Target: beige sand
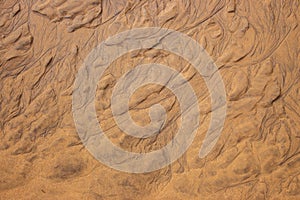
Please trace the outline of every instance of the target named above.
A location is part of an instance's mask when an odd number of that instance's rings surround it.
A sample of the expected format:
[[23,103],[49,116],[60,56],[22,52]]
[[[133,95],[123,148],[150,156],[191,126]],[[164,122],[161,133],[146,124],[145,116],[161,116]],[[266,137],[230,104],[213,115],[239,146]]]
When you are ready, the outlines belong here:
[[[300,84],[299,80],[300,74],[300,2],[296,0],[267,0],[263,1],[229,0],[176,0],[172,1],[162,0],[141,1],[137,0],[77,0],[1,0],[0,5],[0,188],[0,199],[106,199],[152,199],[165,200],[208,199],[300,199]],[[185,60],[178,56],[165,51],[152,49],[131,52],[114,61],[98,83],[96,99],[97,116],[105,133],[114,144],[128,151],[144,153],[159,149],[168,143],[173,137],[180,125],[178,101],[169,89],[153,84],[139,88],[132,96],[130,102],[130,115],[138,125],[144,126],[151,122],[148,113],[150,105],[160,103],[167,111],[167,119],[161,134],[145,139],[139,139],[126,135],[116,125],[110,106],[110,100],[113,89],[121,76],[137,65],[155,62],[169,66],[178,71],[187,79],[194,89],[198,99],[201,116],[195,139],[185,154],[172,164],[159,170],[143,174],[124,173],[110,168],[95,159],[82,144],[75,128],[72,112],[72,93],[75,77],[89,52],[109,36],[129,29],[151,26],[169,28],[186,34],[201,44],[215,62],[223,79],[227,95],[227,116],[221,136],[212,151],[204,158],[198,158],[199,151],[209,125],[211,109],[209,93],[201,75]]]

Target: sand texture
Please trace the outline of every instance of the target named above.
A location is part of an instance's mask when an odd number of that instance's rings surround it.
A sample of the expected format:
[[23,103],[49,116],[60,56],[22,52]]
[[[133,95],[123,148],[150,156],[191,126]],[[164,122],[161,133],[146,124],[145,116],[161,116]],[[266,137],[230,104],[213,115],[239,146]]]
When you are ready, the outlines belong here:
[[[95,200],[149,200],[254,199],[283,199],[300,200],[300,10],[300,0],[127,0],[0,0],[0,200],[33,200],[78,199]],[[76,76],[91,51],[99,44],[111,36],[127,30],[144,27],[161,27],[178,31],[197,41],[206,51],[217,67],[225,85],[227,113],[222,132],[212,150],[203,158],[199,158],[199,151],[209,127],[212,110],[210,94],[203,78],[185,59],[168,51],[151,48],[131,51],[116,59],[105,71],[97,83],[95,105],[98,121],[103,131],[113,144],[127,151],[146,154],[162,148],[172,140],[181,124],[180,102],[169,88],[151,83],[138,88],[130,98],[129,111],[132,120],[138,125],[143,127],[150,123],[149,108],[158,103],[165,108],[167,116],[159,134],[146,138],[139,138],[128,135],[118,127],[111,109],[111,98],[114,88],[123,75],[140,64],[159,63],[178,71],[191,85],[197,98],[200,112],[199,124],[194,140],[186,152],[171,164],[152,172],[135,174],[115,170],[97,160],[85,147],[77,132],[72,111],[72,94]],[[137,70],[135,81],[148,75]]]

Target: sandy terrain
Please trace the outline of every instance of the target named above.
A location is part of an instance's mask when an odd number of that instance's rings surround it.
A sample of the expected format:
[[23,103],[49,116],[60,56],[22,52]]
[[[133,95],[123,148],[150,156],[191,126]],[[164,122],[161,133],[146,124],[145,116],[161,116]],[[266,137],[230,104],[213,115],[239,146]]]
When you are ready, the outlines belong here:
[[[45,199],[100,199],[109,200],[142,199],[149,200],[231,199],[300,199],[300,40],[300,2],[296,0],[240,0],[148,0],[7,0],[0,0],[0,183],[0,199],[32,200]],[[200,111],[199,126],[192,144],[180,158],[171,164],[153,172],[135,174],[115,170],[100,162],[86,149],[77,133],[72,112],[72,98],[74,81],[88,54],[100,43],[116,33],[141,27],[163,27],[184,33],[202,45],[213,60],[223,80],[226,92],[227,114],[222,132],[211,152],[202,159],[198,155],[211,119],[211,99],[203,77],[185,59],[166,51],[152,48],[132,51],[115,60],[105,71],[97,85],[95,106],[98,120],[107,137],[117,146],[131,152],[146,153],[160,149],[172,140],[181,124],[179,101],[168,88],[154,84],[141,87],[131,96],[129,104],[131,117],[141,127],[150,123],[149,107],[159,102],[165,109],[167,116],[164,126],[158,135],[142,139],[127,135],[118,127],[112,113],[110,100],[114,87],[122,76],[138,64],[160,63],[178,71],[192,86],[197,97]]]

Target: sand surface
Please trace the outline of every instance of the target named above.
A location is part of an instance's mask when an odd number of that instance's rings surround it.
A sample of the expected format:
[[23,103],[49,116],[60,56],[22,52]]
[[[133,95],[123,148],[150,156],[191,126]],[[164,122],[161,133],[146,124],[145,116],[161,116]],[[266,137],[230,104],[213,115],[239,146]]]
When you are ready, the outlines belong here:
[[[76,199],[131,200],[137,199],[154,200],[224,199],[300,199],[300,25],[300,2],[296,0],[171,0],[114,0],[0,0],[0,200]],[[204,48],[217,67],[225,85],[227,114],[222,132],[212,150],[203,158],[199,158],[199,151],[209,127],[212,110],[210,94],[203,78],[185,59],[168,51],[151,48],[131,51],[118,58],[107,68],[97,84],[95,103],[97,117],[103,130],[112,143],[127,151],[139,153],[147,153],[160,149],[171,141],[181,124],[179,101],[168,88],[155,84],[150,84],[139,88],[130,98],[129,113],[137,125],[144,126],[150,123],[149,108],[158,102],[165,108],[167,116],[163,127],[158,135],[142,139],[127,135],[117,125],[110,106],[113,90],[121,77],[139,64],[160,63],[178,71],[190,83],[197,97],[200,113],[199,126],[192,144],[182,156],[171,164],[153,172],[134,174],[115,170],[97,160],[85,147],[77,132],[72,111],[72,98],[74,81],[88,54],[100,43],[115,34],[131,29],[145,27],[161,27],[178,31],[194,39]],[[138,77],[148,76],[142,73]]]

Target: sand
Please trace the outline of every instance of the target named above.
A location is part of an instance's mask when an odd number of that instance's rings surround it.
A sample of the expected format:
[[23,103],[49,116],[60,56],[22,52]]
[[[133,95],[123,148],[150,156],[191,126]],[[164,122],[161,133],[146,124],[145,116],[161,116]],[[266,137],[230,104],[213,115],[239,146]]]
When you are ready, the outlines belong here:
[[[0,4],[0,183],[0,199],[34,200],[39,199],[81,199],[128,200],[140,199],[151,200],[232,199],[300,199],[300,80],[300,14],[300,3],[296,0],[281,1],[277,0],[253,1],[239,0],[173,0],[126,1],[92,0],[2,0]],[[166,110],[166,118],[159,134],[146,138],[139,138],[128,135],[116,123],[111,106],[111,97],[118,82],[129,71],[142,64],[158,63],[176,70],[189,82],[197,97],[200,115],[195,137],[186,152],[173,162],[159,169],[145,173],[133,173],[117,170],[98,160],[88,150],[77,130],[73,114],[72,102],[74,83],[90,52],[109,37],[127,30],[146,27],[159,27],[177,31],[190,37],[203,47],[216,66],[216,71],[222,78],[226,95],[226,117],[220,133],[208,154],[200,159],[199,152],[209,128],[213,111],[210,93],[204,77],[186,60],[180,56],[163,49],[148,48],[131,51],[114,60],[105,70],[97,84],[94,103],[98,121],[104,133],[113,144],[129,152],[146,154],[160,149],[172,141],[182,123],[179,99],[166,87],[156,84],[143,85],[134,92],[129,101],[129,113],[136,125],[143,127],[150,123],[149,108],[158,103]],[[148,77],[141,72],[136,78]]]

